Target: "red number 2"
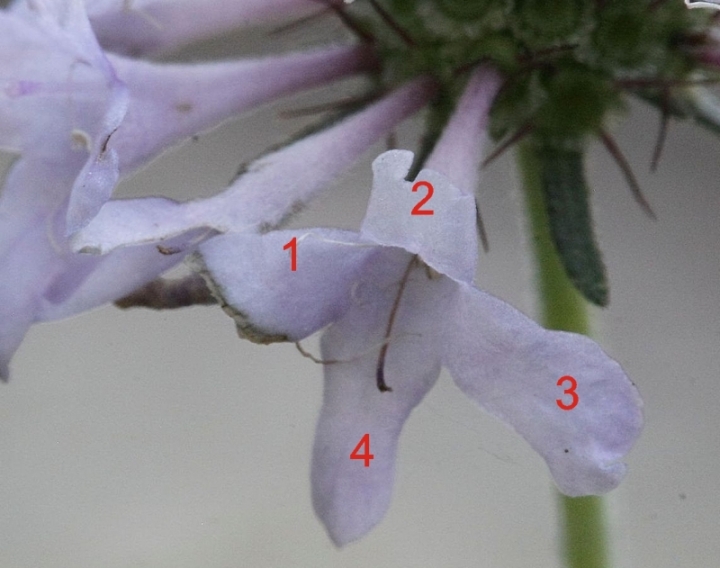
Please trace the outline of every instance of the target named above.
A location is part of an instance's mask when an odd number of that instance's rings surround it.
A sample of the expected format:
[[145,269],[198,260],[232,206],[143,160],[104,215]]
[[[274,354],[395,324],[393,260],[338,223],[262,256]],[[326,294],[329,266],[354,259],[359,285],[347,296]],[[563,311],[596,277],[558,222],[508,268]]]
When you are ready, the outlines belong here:
[[291,271],[297,271],[297,237],[293,237],[289,242],[284,245],[283,250],[287,250],[290,249],[291,265]]
[[[374,455],[370,453],[370,436],[367,432],[361,439],[360,441],[350,454],[350,459],[357,460],[364,460],[364,467],[370,467],[370,460],[374,459]],[[358,452],[364,448],[364,453],[360,453]]]
[[563,383],[569,382],[570,386],[563,391],[563,393],[571,396],[572,401],[570,404],[566,404],[560,399],[556,399],[557,405],[563,410],[569,411],[576,407],[579,402],[579,396],[576,391],[577,386],[577,382],[575,378],[569,375],[562,376],[564,377],[559,378],[556,384],[562,387]]
[[425,187],[427,190],[427,194],[415,206],[411,211],[411,215],[434,215],[434,210],[430,209],[422,209],[422,206],[426,204],[431,198],[434,192],[434,187],[430,182],[424,181],[417,181],[412,187],[412,191],[415,192],[421,187]]

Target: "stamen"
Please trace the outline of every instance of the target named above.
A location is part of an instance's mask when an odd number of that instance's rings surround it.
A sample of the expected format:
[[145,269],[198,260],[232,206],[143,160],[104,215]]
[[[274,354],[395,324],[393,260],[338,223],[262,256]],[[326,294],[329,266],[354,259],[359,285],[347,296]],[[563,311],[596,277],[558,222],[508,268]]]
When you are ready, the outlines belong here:
[[412,37],[401,27],[383,7],[378,4],[376,0],[369,0],[370,4],[376,11],[387,25],[393,29],[408,46],[415,46],[416,44]]
[[297,18],[285,24],[272,29],[268,34],[270,36],[277,35],[291,31],[303,25],[310,23],[314,20],[316,20],[325,15],[329,14],[333,10],[329,7],[325,7],[317,11],[302,17]]
[[627,182],[636,201],[650,218],[656,219],[656,216],[643,194],[639,184],[627,160],[613,138],[605,130],[599,130],[600,138],[606,148],[613,158],[623,174]]
[[349,97],[344,99],[301,108],[284,110],[279,112],[278,116],[283,119],[289,119],[302,117],[317,114],[328,111],[336,111],[363,105],[368,104],[380,98],[381,94],[377,92],[374,92],[363,96]]
[[[388,344],[392,338],[388,338],[378,345],[374,345],[348,359],[322,359],[315,356],[303,348],[299,341],[294,343],[298,351],[305,357],[317,364],[324,365],[329,365],[354,362],[372,352],[376,351],[378,348]],[[417,334],[402,334],[405,335],[419,335]]]
[[660,127],[651,162],[650,171],[655,172],[658,166],[661,155],[665,144],[669,122],[670,112],[669,94],[667,89],[664,89],[661,97],[661,108]]
[[376,372],[376,378],[377,388],[382,392],[392,392],[392,388],[387,385],[385,381],[384,370],[385,361],[389,345],[389,340],[398,310],[401,298],[404,292],[410,273],[418,258],[415,254],[410,260],[401,279],[398,292],[393,303],[385,333],[384,342],[379,354]]
[[503,142],[492,152],[487,156],[481,164],[481,168],[484,168],[506,152],[511,147],[522,140],[534,130],[534,124],[528,122],[523,125],[507,139]]
[[476,224],[479,238],[484,252],[487,253],[489,252],[489,241],[484,222],[481,214],[479,202],[476,196]]
[[345,10],[345,3],[339,3],[333,0],[313,0],[325,5],[336,14],[343,24],[360,38],[363,42],[374,43],[375,39],[373,35],[362,28]]
[[316,357],[310,353],[305,350],[301,345],[298,340],[295,344],[297,349],[301,354],[302,356],[311,360],[315,363],[324,365],[329,364],[336,364],[344,361],[336,360],[324,360]]

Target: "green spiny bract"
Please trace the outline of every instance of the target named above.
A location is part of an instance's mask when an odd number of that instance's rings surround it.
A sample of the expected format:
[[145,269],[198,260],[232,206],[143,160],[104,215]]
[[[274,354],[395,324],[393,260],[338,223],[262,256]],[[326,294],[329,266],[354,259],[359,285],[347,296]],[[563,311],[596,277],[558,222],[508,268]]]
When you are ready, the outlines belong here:
[[378,0],[378,4],[386,11],[411,40],[410,42],[380,18],[368,1],[358,0],[351,5],[350,12],[374,38],[382,64],[381,81],[390,87],[420,74],[431,74],[439,80],[446,104],[462,92],[464,72],[477,63],[489,62],[509,78],[493,108],[491,134],[497,139],[530,124],[545,136],[581,138],[595,133],[610,112],[622,109],[623,85],[630,79],[642,79],[656,91],[694,76],[700,65],[678,46],[703,34],[711,24],[711,14],[701,10],[688,10],[680,0]]

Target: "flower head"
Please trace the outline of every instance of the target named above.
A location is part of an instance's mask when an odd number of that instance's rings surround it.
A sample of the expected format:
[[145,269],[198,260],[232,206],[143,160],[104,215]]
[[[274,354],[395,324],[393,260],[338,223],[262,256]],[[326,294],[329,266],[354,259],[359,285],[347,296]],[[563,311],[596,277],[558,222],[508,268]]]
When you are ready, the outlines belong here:
[[[509,305],[472,286],[477,252],[474,197],[437,170],[425,168],[411,181],[405,180],[414,158],[408,151],[389,151],[375,159],[373,191],[360,233],[327,229],[280,231],[265,234],[231,233],[213,238],[199,247],[196,267],[208,277],[226,309],[236,320],[240,333],[257,341],[298,340],[330,324],[322,339],[325,391],[313,453],[312,481],[314,507],[336,545],[341,545],[363,536],[382,518],[390,503],[399,434],[408,415],[435,383],[443,366],[467,396],[518,432],[544,458],[560,490],[572,496],[604,493],[618,485],[627,468],[620,462],[638,436],[642,422],[639,395],[620,367],[589,338],[571,333],[547,331]],[[480,140],[489,105],[499,84],[493,71],[482,70],[474,75],[456,114],[429,164],[469,139]],[[350,453],[364,435],[369,433],[374,459],[370,468],[348,458]],[[558,403],[562,377],[573,377],[578,403],[568,410]],[[411,215],[420,200],[413,187],[431,188],[430,214]],[[461,181],[474,178],[477,160],[458,160],[453,171]],[[296,242],[296,271],[288,262],[287,244]]]
[[[8,175],[0,202],[0,377],[7,378],[9,360],[33,321],[65,316],[117,298],[150,280],[182,259],[164,257],[153,247],[139,248],[101,259],[73,254],[66,239],[88,223],[110,197],[118,180],[141,167],[171,146],[273,97],[317,85],[373,66],[374,58],[364,47],[333,47],[306,52],[258,59],[190,64],[160,64],[108,54],[101,50],[80,0],[37,0],[14,4],[14,9],[0,12],[0,45],[5,55],[0,63],[0,146],[21,155]],[[192,242],[191,234],[173,244]]]

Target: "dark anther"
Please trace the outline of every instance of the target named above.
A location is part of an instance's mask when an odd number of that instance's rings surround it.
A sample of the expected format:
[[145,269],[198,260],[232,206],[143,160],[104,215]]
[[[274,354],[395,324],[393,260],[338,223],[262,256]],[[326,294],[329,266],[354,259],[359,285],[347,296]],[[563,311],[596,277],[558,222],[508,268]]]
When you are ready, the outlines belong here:
[[489,253],[489,241],[485,225],[482,217],[478,200],[476,199],[476,225],[480,242],[485,253]]
[[381,356],[378,361],[378,366],[376,372],[376,381],[377,387],[380,392],[392,392],[392,388],[387,385],[384,378],[384,356],[387,351],[385,344],[381,352]]
[[387,385],[385,381],[384,371],[385,361],[389,345],[389,340],[402,296],[406,287],[407,282],[411,271],[418,259],[417,254],[410,259],[400,282],[399,289],[392,306],[386,329],[384,342],[380,350],[376,370],[376,380],[377,388],[382,392],[391,392],[392,388]]

